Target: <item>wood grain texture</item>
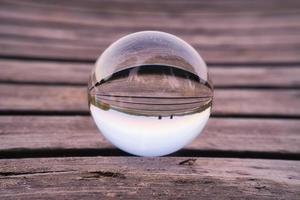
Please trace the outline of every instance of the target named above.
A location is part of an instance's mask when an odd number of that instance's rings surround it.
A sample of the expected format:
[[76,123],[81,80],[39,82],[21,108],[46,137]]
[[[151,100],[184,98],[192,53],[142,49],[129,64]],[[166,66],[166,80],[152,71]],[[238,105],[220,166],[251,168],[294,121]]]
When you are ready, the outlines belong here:
[[298,199],[300,192],[300,162],[294,161],[239,159],[185,158],[158,158],[110,157],[92,157],[78,158],[16,159],[0,160],[1,169],[0,176],[0,199],[93,199],[97,198],[114,199],[138,199],[142,198],[163,199],[176,199],[180,198],[187,199],[276,199]]
[[20,56],[40,58],[87,60],[95,60],[107,46],[120,37],[132,32],[144,30],[159,30],[168,32],[178,35],[194,46],[208,62],[299,62],[300,44],[299,32],[300,6],[297,1],[291,1],[285,2],[275,1],[247,3],[235,1],[230,3],[194,2],[184,3],[179,1],[175,3],[163,2],[150,2],[128,1],[124,2],[116,1],[104,1],[98,2],[94,1],[83,3],[79,1],[71,4],[58,2],[36,1],[1,1],[0,14],[1,23],[0,28],[0,55],[5,56]]
[[[88,112],[87,95],[87,91],[86,87],[57,86],[38,86],[18,85],[17,87],[13,84],[2,84],[0,87],[0,111],[57,111],[61,112],[66,111]],[[300,112],[300,103],[298,99],[300,91],[296,89],[282,90],[273,90],[263,89],[259,90],[245,89],[216,89],[214,93],[213,114],[230,115],[239,115],[243,114],[250,115],[265,115],[288,116],[299,116]]]
[[[92,121],[91,117],[85,116],[66,116],[62,117],[58,116],[1,116],[0,119],[0,153],[8,150],[12,151],[29,150],[61,150],[84,149],[88,149],[98,151],[102,149],[112,149],[114,148],[99,132]],[[299,120],[292,120],[266,119],[262,120],[256,119],[211,118],[208,123],[202,134],[184,149],[189,150],[222,151],[249,152],[288,153],[300,154],[300,125]]]
[[[0,0],[0,199],[203,199],[300,199],[300,122],[300,81],[299,77],[300,71],[300,1],[290,0],[254,0],[250,1],[230,0],[203,1],[161,0],[142,1],[136,0],[88,0],[84,1],[76,0],[71,2],[56,0]],[[202,134],[182,150],[169,156],[153,158],[129,157],[115,148],[100,134],[88,113],[86,85],[94,62],[104,49],[117,39],[127,34],[142,30],[158,30],[175,34],[194,46],[209,64],[210,75],[216,87],[213,108],[213,115]]]
[[[91,71],[95,64],[87,64],[72,62],[74,63],[56,62],[49,62],[18,60],[2,60],[0,62],[0,82],[12,83],[55,84],[86,85],[88,81]],[[300,87],[300,81],[299,77],[300,71],[300,66],[287,66],[289,65],[275,66],[268,65],[248,66],[242,65],[233,67],[227,66],[218,66],[210,65],[208,66],[211,78],[215,87]]]
[[26,61],[24,60],[0,60],[0,82],[9,82],[16,83],[14,82],[41,83],[64,84],[76,84],[87,85],[94,64],[85,64],[73,62],[74,63],[54,62]]

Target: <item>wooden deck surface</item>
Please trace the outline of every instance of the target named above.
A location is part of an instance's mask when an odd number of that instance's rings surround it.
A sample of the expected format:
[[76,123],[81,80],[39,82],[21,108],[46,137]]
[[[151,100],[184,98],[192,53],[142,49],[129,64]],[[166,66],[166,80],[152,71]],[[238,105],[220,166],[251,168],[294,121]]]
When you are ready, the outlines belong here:
[[[195,199],[299,199],[300,193],[300,1],[294,0],[256,0],[250,1],[230,0],[226,1],[166,0],[141,1],[135,0],[101,0],[74,1],[44,0],[0,0],[0,199]],[[131,156],[115,148],[98,132],[88,112],[87,99],[87,83],[90,72],[96,59],[109,44],[126,34],[142,30],[157,30],[169,32],[182,38],[194,46],[207,62],[215,90],[213,113],[203,133],[194,141],[183,149],[171,155],[157,158],[144,158]]]

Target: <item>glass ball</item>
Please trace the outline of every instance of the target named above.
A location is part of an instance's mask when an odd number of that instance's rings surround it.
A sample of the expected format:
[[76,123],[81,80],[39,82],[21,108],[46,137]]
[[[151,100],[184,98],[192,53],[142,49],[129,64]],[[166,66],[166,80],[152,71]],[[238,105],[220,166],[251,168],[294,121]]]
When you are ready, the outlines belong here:
[[172,153],[182,148],[198,136],[207,122],[211,111],[213,95],[213,88],[208,76],[207,66],[201,57],[192,46],[176,36],[167,33],[155,31],[143,31],[128,35],[116,41],[107,48],[98,59],[92,72],[88,88],[89,109],[98,128],[108,141],[120,149],[131,154],[142,156],[160,156]]

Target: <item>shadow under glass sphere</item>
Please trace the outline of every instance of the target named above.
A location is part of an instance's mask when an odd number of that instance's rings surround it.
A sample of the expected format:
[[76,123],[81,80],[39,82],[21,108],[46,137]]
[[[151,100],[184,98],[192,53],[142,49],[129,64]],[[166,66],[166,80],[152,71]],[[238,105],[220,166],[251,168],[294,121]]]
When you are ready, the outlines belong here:
[[201,131],[205,125],[210,115],[213,96],[213,87],[208,78],[207,66],[196,50],[184,41],[177,37],[167,33],[155,31],[144,31],[128,35],[118,40],[108,47],[98,59],[94,68],[89,82],[88,91],[89,105],[92,116],[97,126],[104,136],[117,147],[131,154],[143,156],[160,156],[175,152],[193,140]]

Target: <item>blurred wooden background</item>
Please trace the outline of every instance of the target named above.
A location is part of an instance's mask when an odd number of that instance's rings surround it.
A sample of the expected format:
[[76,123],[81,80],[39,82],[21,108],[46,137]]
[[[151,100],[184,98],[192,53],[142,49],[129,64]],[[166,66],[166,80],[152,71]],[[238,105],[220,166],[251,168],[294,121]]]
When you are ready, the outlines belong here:
[[[250,1],[230,0],[226,1],[166,0],[139,1],[135,0],[105,0],[67,1],[51,0],[0,0],[0,199],[93,199],[97,198],[162,199],[168,198],[199,199],[299,199],[300,193],[300,19],[300,1],[294,0],[256,0]],[[88,77],[96,59],[107,46],[117,39],[127,34],[143,30],[160,30],[179,36],[194,46],[207,62],[215,90],[213,114],[202,135],[184,149],[172,155],[159,158],[142,158],[130,156],[116,149],[103,138],[95,127],[88,112],[86,92]]]

